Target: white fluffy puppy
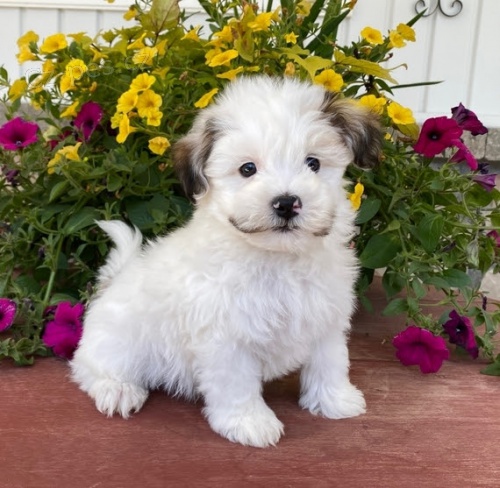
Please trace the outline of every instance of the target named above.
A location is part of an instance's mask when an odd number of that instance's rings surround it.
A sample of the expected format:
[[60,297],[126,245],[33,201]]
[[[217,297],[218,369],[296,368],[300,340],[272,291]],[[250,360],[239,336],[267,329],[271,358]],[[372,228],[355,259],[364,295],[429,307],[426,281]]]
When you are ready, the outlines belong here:
[[317,86],[288,79],[254,77],[232,82],[212,106],[200,112],[191,131],[174,146],[174,159],[180,180],[195,203],[195,214],[186,226],[143,246],[140,233],[117,221],[99,223],[116,244],[99,274],[100,289],[86,313],[82,340],[71,364],[73,378],[95,401],[98,410],[110,416],[116,412],[125,417],[142,407],[150,389],[162,387],[174,394],[190,398],[200,395],[204,398],[204,412],[212,429],[233,442],[260,447],[277,444],[284,427],[262,398],[262,383],[301,368],[300,407],[332,419],[356,416],[366,411],[363,394],[350,383],[347,338],[355,300],[353,288],[357,273],[356,253],[347,246],[353,234],[354,212],[345,192],[344,169],[353,161],[363,166],[374,164],[381,148],[377,118],[350,101],[339,99]]

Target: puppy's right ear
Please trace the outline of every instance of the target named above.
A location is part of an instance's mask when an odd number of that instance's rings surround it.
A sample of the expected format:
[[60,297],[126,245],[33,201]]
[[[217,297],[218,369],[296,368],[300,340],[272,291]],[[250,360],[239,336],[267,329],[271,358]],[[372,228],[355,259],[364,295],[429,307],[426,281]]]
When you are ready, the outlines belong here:
[[174,169],[186,195],[192,202],[196,202],[197,197],[201,196],[207,192],[209,186],[205,173],[205,167],[216,139],[217,131],[214,124],[207,120],[202,129],[194,128],[184,137],[179,140],[173,147],[172,158],[173,156]]

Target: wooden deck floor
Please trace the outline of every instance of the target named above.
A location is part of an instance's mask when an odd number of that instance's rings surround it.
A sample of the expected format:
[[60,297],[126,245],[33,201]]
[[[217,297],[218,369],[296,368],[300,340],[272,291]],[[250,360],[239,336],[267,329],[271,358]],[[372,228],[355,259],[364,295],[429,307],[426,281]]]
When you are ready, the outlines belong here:
[[[234,487],[451,488],[500,487],[500,379],[478,374],[482,364],[466,359],[446,363],[438,374],[425,376],[414,368],[405,368],[395,359],[390,341],[398,326],[397,319],[382,318],[379,313],[360,312],[356,317],[351,341],[352,379],[365,393],[369,413],[359,418],[335,421],[314,417],[297,406],[298,380],[296,375],[266,386],[266,400],[286,426],[286,435],[276,448],[261,450],[232,444],[213,433],[201,415],[200,406],[172,399],[159,392],[152,395],[141,412],[129,420],[107,419],[96,411],[90,400],[69,381],[67,363],[53,359],[39,360],[33,368],[17,368],[5,363],[0,366],[0,488],[215,487]],[[380,290],[374,289],[372,297],[378,311],[383,301]]]

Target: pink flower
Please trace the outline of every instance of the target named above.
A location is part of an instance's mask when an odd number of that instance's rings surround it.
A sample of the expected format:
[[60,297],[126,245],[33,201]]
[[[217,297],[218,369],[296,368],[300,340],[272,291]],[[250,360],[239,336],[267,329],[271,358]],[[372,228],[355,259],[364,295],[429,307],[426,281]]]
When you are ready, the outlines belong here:
[[16,117],[3,125],[0,129],[0,145],[6,150],[18,150],[38,141],[37,131],[39,130],[38,124],[26,121],[19,117]]
[[491,231],[486,234],[486,235],[494,240],[497,247],[500,247],[500,235],[498,231],[494,230]]
[[452,114],[452,118],[456,120],[458,124],[462,129],[470,132],[473,136],[481,134],[486,134],[488,130],[479,120],[476,115],[473,111],[466,109],[460,102],[459,106],[455,107],[451,109]]
[[83,134],[84,140],[87,141],[90,137],[99,124],[101,120],[103,115],[103,111],[100,105],[97,103],[90,101],[83,104],[79,112],[74,121],[75,127],[80,130]]
[[442,365],[443,361],[449,358],[449,352],[442,337],[436,336],[426,329],[422,329],[416,326],[410,326],[396,336],[393,340],[393,345],[397,348],[396,356],[404,366],[418,365],[423,374],[434,373],[438,371]]
[[451,159],[451,161],[455,162],[459,162],[466,161],[470,169],[474,171],[478,169],[478,163],[472,153],[469,149],[461,140],[457,140],[454,144],[458,149]]
[[463,348],[475,359],[478,357],[478,347],[476,342],[474,330],[469,318],[464,316],[461,316],[454,310],[449,313],[449,320],[443,324],[444,331],[449,335],[449,342],[457,345]]
[[81,318],[84,311],[84,306],[80,302],[71,307],[71,303],[66,301],[58,304],[52,321],[48,322],[43,333],[42,338],[44,344],[51,348],[55,355],[68,359],[72,358],[73,354],[77,347],[82,335],[82,325]]
[[414,146],[414,150],[418,153],[430,158],[435,156],[440,153],[445,149],[456,145],[457,141],[459,142],[463,131],[455,120],[444,117],[431,118],[426,120],[423,125],[417,142]]
[[17,306],[15,302],[9,299],[4,298],[0,298],[0,332],[4,331],[11,327],[14,321],[17,309]]

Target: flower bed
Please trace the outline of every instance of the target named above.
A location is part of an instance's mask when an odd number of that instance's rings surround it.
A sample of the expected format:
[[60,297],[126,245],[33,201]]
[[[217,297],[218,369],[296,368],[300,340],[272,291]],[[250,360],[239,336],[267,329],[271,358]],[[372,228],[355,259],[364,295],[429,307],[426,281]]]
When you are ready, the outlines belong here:
[[[137,1],[124,16],[131,26],[101,33],[94,40],[84,33],[51,35],[43,40],[32,30],[19,38],[19,62],[40,61],[41,73],[10,81],[6,71],[0,68],[0,83],[9,89],[3,100],[8,120],[0,129],[2,172],[0,183],[1,267],[0,297],[0,358],[11,357],[19,364],[31,364],[35,356],[53,353],[69,358],[80,336],[83,305],[92,293],[94,273],[107,254],[109,243],[94,225],[97,219],[126,219],[148,235],[167,231],[189,219],[191,205],[183,196],[172,171],[169,147],[189,128],[196,111],[207,106],[225,84],[239,76],[259,74],[300,77],[352,98],[379,115],[385,129],[383,154],[379,166],[367,172],[350,166],[348,196],[358,211],[359,234],[354,241],[362,264],[358,290],[362,304],[371,307],[365,296],[377,269],[384,268],[382,282],[389,301],[383,314],[401,314],[402,333],[393,341],[403,364],[418,364],[423,372],[436,371],[449,354],[445,339],[477,358],[480,354],[491,362],[484,372],[499,374],[500,357],[495,355],[493,339],[498,327],[500,312],[471,280],[470,271],[500,270],[500,195],[485,165],[478,163],[461,138],[465,131],[479,135],[487,131],[474,114],[458,102],[449,115],[426,120],[420,132],[410,109],[397,103],[397,76],[385,66],[393,51],[415,41],[413,26],[419,16],[385,34],[367,26],[349,47],[336,45],[336,30],[357,2],[336,0],[286,0],[261,12],[255,3],[199,0],[210,27],[207,32],[198,27],[184,28],[189,22],[174,0]],[[423,313],[420,304],[431,287],[442,291],[447,312],[437,318]],[[44,112],[40,119],[27,120],[17,115],[23,99]],[[450,159],[438,166],[431,163],[447,151]],[[458,162],[466,162],[467,172],[459,171]]]

